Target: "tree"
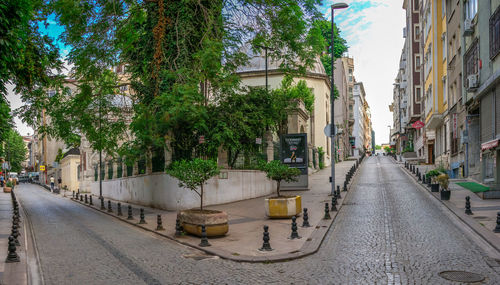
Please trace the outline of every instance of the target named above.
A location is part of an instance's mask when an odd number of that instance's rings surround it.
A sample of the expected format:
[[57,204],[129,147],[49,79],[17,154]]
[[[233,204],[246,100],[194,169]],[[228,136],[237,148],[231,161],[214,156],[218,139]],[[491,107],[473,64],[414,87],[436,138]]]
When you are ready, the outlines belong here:
[[[281,59],[281,68],[288,73],[302,73],[313,64],[325,44],[319,29],[313,23],[322,17],[317,8],[318,0],[273,0],[269,1],[251,0],[225,1],[221,0],[177,1],[154,0],[148,1],[101,1],[53,0],[50,6],[60,24],[66,28],[60,39],[70,48],[67,60],[74,66],[73,75],[82,84],[76,95],[66,97],[51,115],[55,135],[73,139],[77,131],[89,137],[96,133],[96,127],[88,122],[100,122],[93,113],[84,118],[73,118],[76,111],[90,112],[96,108],[78,109],[82,102],[92,104],[111,100],[101,98],[116,93],[109,91],[121,85],[118,78],[105,73],[115,66],[125,63],[133,92],[131,99],[134,113],[130,126],[134,141],[126,144],[122,151],[131,155],[147,152],[153,147],[164,147],[166,140],[170,141],[174,160],[190,159],[194,155],[214,156],[214,151],[209,144],[198,145],[198,138],[203,135],[208,137],[211,132],[211,119],[214,114],[209,106],[221,98],[233,95],[240,83],[235,71],[248,60],[242,48],[249,43],[258,51],[257,45],[265,45],[271,47],[270,57]],[[90,138],[96,148],[114,147],[119,136],[113,132],[103,141]],[[113,125],[115,114],[106,119],[106,125]],[[112,130],[124,132],[120,125]]]
[[14,130],[10,130],[7,135],[5,142],[4,149],[5,160],[9,162],[11,167],[10,171],[15,172],[20,172],[22,169],[21,162],[25,161],[27,153],[27,149],[24,142],[22,136],[18,132]]
[[[204,160],[196,158],[192,160],[184,160],[173,162],[169,169],[168,168],[167,173],[173,177],[177,178],[179,181],[179,187],[187,188],[193,191],[200,196],[200,210],[203,211],[203,207],[204,185],[208,180],[214,176],[219,174],[219,169],[216,162],[212,160]],[[198,187],[201,190],[197,191]]]
[[379,145],[376,145],[375,148],[376,150],[380,150],[383,148]]
[[[321,53],[320,59],[322,63],[327,75],[331,78],[332,71],[331,60],[331,49],[332,45],[331,36],[331,22],[323,19],[319,19],[314,24],[321,32],[322,37],[326,42],[326,49]],[[337,59],[343,56],[341,55],[348,50],[347,41],[340,36],[340,32],[337,26],[334,23],[334,58]],[[334,98],[338,98],[338,90],[336,86],[334,86]]]
[[281,197],[280,194],[280,187],[281,181],[291,182],[298,181],[297,176],[301,175],[300,174],[300,170],[297,168],[291,168],[288,166],[283,164],[277,160],[273,160],[263,166],[262,169],[266,174],[267,178],[277,181],[277,197]]

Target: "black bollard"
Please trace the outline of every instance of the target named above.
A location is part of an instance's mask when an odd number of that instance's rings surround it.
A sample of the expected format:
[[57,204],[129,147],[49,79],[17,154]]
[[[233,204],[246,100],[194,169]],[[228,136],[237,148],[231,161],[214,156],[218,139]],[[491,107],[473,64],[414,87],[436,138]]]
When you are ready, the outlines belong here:
[[204,247],[211,246],[211,245],[208,241],[206,232],[206,228],[205,225],[201,225],[201,241],[199,245],[200,247]]
[[123,216],[122,211],[121,204],[119,201],[117,204],[117,215],[119,216]]
[[132,206],[130,205],[128,205],[128,215],[127,220],[133,220],[132,211]]
[[162,219],[160,214],[158,214],[157,217],[157,225],[156,230],[159,231],[164,230],[163,226],[162,225]]
[[494,230],[492,230],[496,233],[500,233],[500,212],[498,212],[497,215],[496,226]]
[[332,200],[331,211],[337,211],[336,204],[337,206],[337,197],[333,197]]
[[75,196],[75,191],[73,189],[72,194],[72,198],[76,197]]
[[175,235],[177,237],[178,237],[182,235],[183,229],[180,222],[179,218],[176,219],[176,223],[175,230],[176,228]]
[[337,199],[342,199],[342,197],[340,192],[340,188],[338,185],[337,190]]
[[146,224],[146,222],[144,218],[144,209],[142,208],[140,208],[140,219],[139,224]]
[[472,211],[471,210],[470,200],[470,196],[466,196],[465,209],[465,214],[469,215],[473,215]]
[[101,205],[100,209],[103,210],[107,209],[105,208],[104,199],[103,197],[98,198],[100,199]]
[[308,219],[308,210],[309,209],[305,208],[303,210],[303,220],[302,227],[310,227],[310,225]]
[[79,201],[79,193],[77,192],[75,197],[77,201],[78,199]]
[[83,202],[83,195],[80,195],[80,201]]
[[110,200],[108,200],[108,208],[107,212],[111,213],[112,211],[112,204]]
[[269,233],[268,231],[268,227],[269,226],[265,225],[262,227],[264,228],[263,239],[263,244],[261,248],[258,250],[263,251],[271,251],[274,249],[272,249],[269,241],[270,241]]
[[84,200],[86,205],[88,202],[88,196],[89,195],[85,194],[85,199]]
[[331,217],[329,213],[329,207],[328,203],[325,203],[324,215],[323,219],[327,220],[330,219],[331,219]]
[[89,200],[89,205],[93,205],[92,195],[90,195]]
[[344,181],[343,191],[346,192],[347,190],[347,183],[348,182]]
[[20,235],[19,231],[18,230],[18,225],[14,224],[12,227],[11,236],[13,236],[14,240],[16,246],[20,246],[21,245],[18,238]]
[[20,262],[20,259],[17,253],[16,252],[16,247],[13,236],[9,236],[8,240],[8,254],[6,259],[6,263],[19,262]]
[[298,235],[297,229],[296,216],[293,216],[292,218],[292,222],[291,227],[292,231],[290,236],[289,239],[298,239],[302,238]]

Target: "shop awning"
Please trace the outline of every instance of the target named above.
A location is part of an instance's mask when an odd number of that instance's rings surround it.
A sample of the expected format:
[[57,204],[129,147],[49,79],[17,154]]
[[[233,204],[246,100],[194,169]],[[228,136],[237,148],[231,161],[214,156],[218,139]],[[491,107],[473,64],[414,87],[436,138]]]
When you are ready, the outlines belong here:
[[481,150],[484,151],[489,149],[496,148],[499,144],[499,139],[495,139],[481,144]]

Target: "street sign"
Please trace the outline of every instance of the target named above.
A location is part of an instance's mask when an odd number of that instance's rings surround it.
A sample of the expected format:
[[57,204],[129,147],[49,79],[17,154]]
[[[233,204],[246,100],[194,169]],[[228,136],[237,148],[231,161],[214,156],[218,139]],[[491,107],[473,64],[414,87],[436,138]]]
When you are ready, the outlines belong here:
[[[325,136],[330,137],[331,135],[331,124],[327,124],[329,125],[325,126],[324,131]],[[337,134],[337,132],[338,130],[336,126],[334,128],[334,136],[338,135]]]
[[200,136],[199,139],[199,144],[201,144],[205,142],[205,137],[204,136]]
[[413,128],[418,129],[423,128],[425,124],[421,121],[419,120],[415,122],[412,125]]
[[45,166],[44,165],[40,165],[40,171],[45,171]]

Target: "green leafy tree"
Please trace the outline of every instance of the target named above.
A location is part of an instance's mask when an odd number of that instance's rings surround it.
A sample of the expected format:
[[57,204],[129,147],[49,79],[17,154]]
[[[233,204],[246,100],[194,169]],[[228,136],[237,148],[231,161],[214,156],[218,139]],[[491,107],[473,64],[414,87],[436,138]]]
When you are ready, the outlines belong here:
[[[315,62],[317,55],[324,50],[325,43],[320,31],[313,23],[322,17],[317,8],[320,1],[316,0],[282,1],[239,0],[233,1],[212,0],[192,1],[101,1],[55,0],[50,2],[59,24],[66,28],[60,39],[69,47],[68,62],[74,65],[73,74],[82,86],[74,97],[67,96],[51,115],[53,125],[60,129],[72,130],[68,132],[53,130],[56,135],[63,136],[69,132],[73,137],[79,131],[87,137],[92,137],[96,129],[90,122],[99,122],[95,115],[85,115],[90,118],[72,118],[71,114],[85,114],[96,108],[84,109],[82,113],[78,107],[101,101],[102,95],[115,94],[108,89],[119,86],[119,79],[105,74],[114,66],[124,63],[127,67],[127,79],[134,91],[131,97],[133,118],[129,125],[134,139],[121,150],[131,156],[148,151],[153,147],[164,147],[166,140],[170,142],[174,160],[190,159],[194,156],[213,157],[216,153],[209,143],[198,145],[199,136],[211,136],[211,118],[215,115],[208,106],[222,97],[233,95],[240,83],[235,71],[237,67],[245,64],[248,59],[243,48],[249,44],[255,49],[262,45],[270,47],[270,57],[280,59],[282,69],[289,73],[302,73]],[[112,148],[119,137],[110,132],[105,141],[90,139],[96,148]],[[110,125],[119,120],[114,120],[116,114],[110,116],[105,124]],[[112,130],[121,131],[120,125]]]
[[15,172],[20,172],[22,169],[21,162],[25,161],[27,153],[27,149],[24,142],[22,137],[16,130],[11,130],[7,133],[7,137],[5,141],[4,148],[5,160],[9,162],[11,167],[10,171]]
[[[200,210],[203,211],[203,207],[204,185],[209,179],[219,174],[219,169],[216,162],[212,160],[205,160],[197,158],[191,160],[182,160],[173,162],[169,169],[167,169],[167,173],[173,177],[177,178],[179,181],[179,187],[183,187],[189,189],[193,191],[200,196]],[[199,187],[199,191],[197,190]]]
[[376,150],[380,150],[383,148],[379,145],[376,145],[375,148]]
[[262,166],[262,170],[266,173],[267,178],[271,179],[277,182],[277,197],[281,197],[280,193],[280,189],[281,181],[289,182],[298,181],[297,176],[301,175],[300,174],[300,170],[296,168],[291,168],[277,160],[273,160]]

